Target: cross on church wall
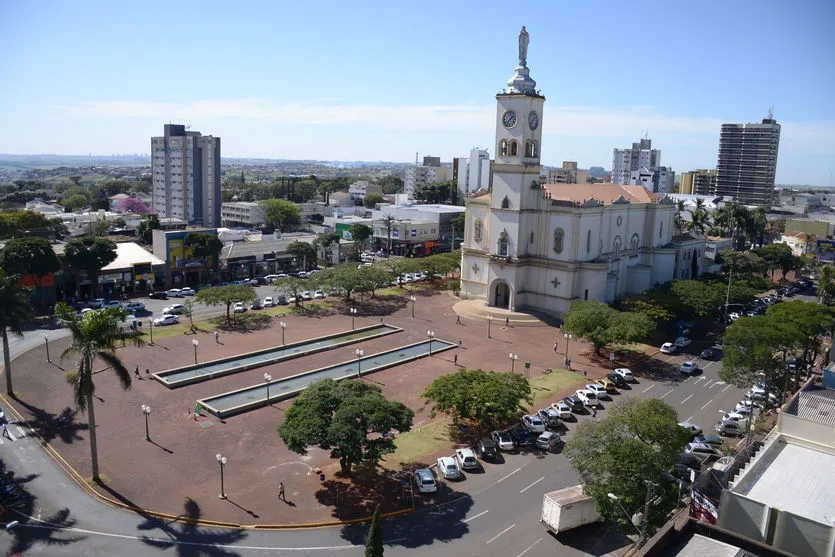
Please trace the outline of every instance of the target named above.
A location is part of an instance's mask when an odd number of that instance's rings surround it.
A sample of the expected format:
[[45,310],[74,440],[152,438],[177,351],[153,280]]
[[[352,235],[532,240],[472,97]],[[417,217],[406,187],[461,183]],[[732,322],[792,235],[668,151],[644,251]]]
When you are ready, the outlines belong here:
[[559,288],[558,287],[561,283],[558,278],[559,277],[554,277],[554,278],[551,282],[555,288]]

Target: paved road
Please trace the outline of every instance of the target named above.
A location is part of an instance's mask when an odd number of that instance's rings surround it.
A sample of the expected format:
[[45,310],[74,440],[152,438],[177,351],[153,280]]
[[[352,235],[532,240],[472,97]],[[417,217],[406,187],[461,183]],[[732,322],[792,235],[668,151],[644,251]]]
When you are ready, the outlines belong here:
[[[37,497],[34,515],[44,520],[69,510],[61,528],[27,525],[0,534],[0,549],[21,551],[26,555],[113,555],[119,552],[132,555],[158,555],[164,548],[177,545],[177,555],[239,555],[290,554],[317,555],[335,552],[354,555],[362,544],[366,530],[364,525],[314,530],[281,532],[235,531],[165,522],[112,508],[88,497],[43,451],[36,438],[28,437],[25,426],[12,425],[9,430],[14,439],[0,439],[0,451],[9,468],[21,476],[34,475],[26,487]],[[485,471],[465,479],[469,493],[461,491],[466,484],[443,485],[456,494],[451,503],[388,521],[383,532],[390,545],[386,554],[409,556],[475,555],[480,554],[534,557],[560,555],[604,554],[617,548],[602,540],[588,546],[590,535],[584,540],[556,538],[546,533],[538,522],[542,493],[578,483],[575,473],[562,454],[528,454],[508,454],[503,464],[485,464]],[[680,419],[697,423],[709,430],[719,417],[719,411],[728,409],[744,396],[742,391],[721,382],[716,374],[720,366],[719,362],[702,362],[704,371],[700,376],[685,378],[673,373],[669,379],[657,381],[642,379],[614,400],[627,396],[660,398],[678,409]],[[33,331],[15,345],[15,353],[42,340],[41,331]],[[676,367],[686,356],[657,356]],[[689,352],[698,353],[702,347],[694,345]],[[49,330],[49,336],[61,333]],[[74,539],[72,543],[55,542]]]

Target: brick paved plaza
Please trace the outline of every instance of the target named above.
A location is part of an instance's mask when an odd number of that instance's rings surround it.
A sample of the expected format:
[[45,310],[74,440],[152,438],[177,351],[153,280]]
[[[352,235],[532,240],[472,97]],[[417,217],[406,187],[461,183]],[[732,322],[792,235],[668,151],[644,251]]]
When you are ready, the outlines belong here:
[[[96,374],[96,407],[100,468],[106,488],[98,488],[103,495],[142,508],[178,516],[188,498],[198,503],[204,519],[241,524],[321,523],[354,516],[366,516],[367,501],[385,496],[389,511],[396,507],[390,493],[368,493],[379,488],[380,482],[356,488],[365,491],[360,496],[343,493],[337,506],[334,480],[339,467],[322,451],[314,448],[306,457],[287,451],[275,430],[291,400],[222,420],[205,413],[195,421],[191,413],[197,399],[262,382],[265,372],[275,379],[351,359],[359,346],[366,355],[425,339],[430,328],[438,338],[461,343],[461,347],[373,374],[364,379],[380,386],[385,397],[402,402],[416,411],[424,406],[420,394],[435,377],[455,371],[453,359],[457,353],[459,366],[508,371],[508,352],[518,353],[517,372],[529,360],[534,371],[563,365],[564,338],[554,326],[508,326],[493,320],[491,339],[487,338],[487,322],[464,318],[459,325],[452,307],[459,300],[446,291],[418,291],[414,319],[409,305],[399,298],[391,298],[390,311],[381,311],[379,302],[354,303],[361,311],[357,327],[383,321],[403,328],[404,332],[172,390],[145,376],[144,370],[159,371],[193,363],[192,339],[199,338],[198,358],[204,361],[281,344],[281,330],[275,317],[268,328],[251,332],[221,332],[218,345],[210,328],[195,335],[181,335],[160,339],[154,345],[120,348],[117,352],[131,371],[138,364],[142,376],[129,391],[122,391],[110,369]],[[44,347],[35,348],[17,358],[12,369],[17,398],[11,404],[83,478],[91,475],[86,415],[73,410],[71,391],[63,375],[76,364],[76,355],[59,362],[57,355],[68,345],[66,339],[51,343],[52,364],[47,363]],[[351,329],[351,319],[341,302],[334,301],[334,311],[314,315],[285,315],[287,343]],[[603,373],[589,364],[586,345],[572,341],[571,356],[574,369],[588,369],[590,379]],[[218,499],[221,481],[217,453],[227,457],[224,486],[229,500]],[[146,442],[142,404],[150,405],[150,442]],[[289,505],[277,499],[278,481],[285,483]],[[428,422],[428,411],[415,415],[415,426]],[[321,468],[325,474],[325,483],[311,470]],[[476,481],[458,488],[464,490],[477,487]],[[376,315],[362,315],[364,307]],[[559,355],[552,346],[559,339]],[[434,462],[433,454],[422,461]]]

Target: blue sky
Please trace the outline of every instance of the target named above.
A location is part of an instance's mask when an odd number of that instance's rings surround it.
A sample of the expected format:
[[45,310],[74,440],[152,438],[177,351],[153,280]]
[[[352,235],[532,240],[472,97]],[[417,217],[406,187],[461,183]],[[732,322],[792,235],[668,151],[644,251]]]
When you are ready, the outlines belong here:
[[303,159],[412,161],[416,152],[449,161],[477,146],[493,150],[495,94],[514,72],[519,27],[526,25],[531,37],[528,58],[531,74],[548,100],[543,118],[542,163],[557,166],[564,160],[610,168],[613,147],[627,147],[647,130],[664,163],[678,171],[715,166],[721,122],[758,122],[772,106],[782,129],[777,182],[830,185],[835,168],[835,6],[833,1],[563,2],[360,2],[214,2],[210,1],[64,2],[0,2],[0,152],[77,154],[148,153],[151,135],[160,135],[165,122],[188,123],[195,130],[222,137],[223,156]]

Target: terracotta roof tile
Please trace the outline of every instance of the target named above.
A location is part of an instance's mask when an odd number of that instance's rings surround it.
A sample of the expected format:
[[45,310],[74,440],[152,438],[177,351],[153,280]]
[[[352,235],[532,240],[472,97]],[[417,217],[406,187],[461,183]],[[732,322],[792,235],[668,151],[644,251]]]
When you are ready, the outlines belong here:
[[659,197],[641,186],[603,183],[596,184],[546,184],[542,187],[547,191],[552,199],[580,203],[593,198],[604,204],[611,204],[621,197],[632,203],[654,203]]

